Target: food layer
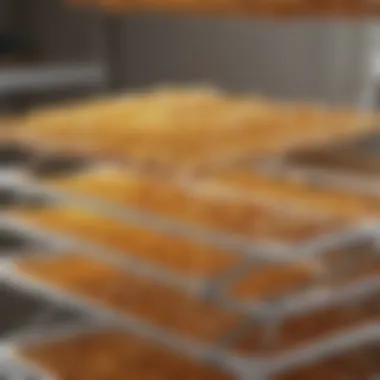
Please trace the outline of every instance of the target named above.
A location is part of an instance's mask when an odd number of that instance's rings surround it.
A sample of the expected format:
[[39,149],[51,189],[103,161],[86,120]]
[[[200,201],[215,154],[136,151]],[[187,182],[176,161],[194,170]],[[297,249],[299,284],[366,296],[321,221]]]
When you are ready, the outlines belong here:
[[59,258],[43,259],[35,258],[20,260],[18,266],[19,274],[25,274],[43,282],[48,286],[52,286],[74,295],[89,299],[118,312],[139,318],[143,321],[152,323],[167,330],[182,334],[188,337],[206,342],[216,342],[220,337],[238,324],[240,319],[237,315],[220,309],[211,303],[186,294],[177,289],[153,281],[147,277],[127,273],[98,261],[75,254],[69,254]]
[[346,189],[339,190],[327,189],[322,185],[309,184],[304,181],[297,181],[293,180],[276,178],[256,173],[251,170],[233,170],[216,178],[217,183],[246,196],[253,193],[269,201],[294,207],[337,217],[355,220],[367,219],[380,214],[380,200],[378,197],[358,194]]
[[329,109],[311,104],[277,102],[254,96],[238,96],[206,88],[163,88],[142,93],[93,100],[53,109],[37,111],[28,116],[19,131],[19,139],[38,148],[78,154],[121,162],[127,165],[134,165],[158,172],[183,173],[220,167],[243,159],[253,159],[267,154],[282,152],[290,147],[303,146],[322,140],[334,140],[343,136],[359,133],[376,128],[377,117],[345,109]]
[[121,331],[111,330],[78,335],[68,338],[23,348],[20,352],[21,356],[34,363],[53,374],[56,380],[71,380],[75,379],[86,380],[123,380],[127,379],[156,380],[162,379],[169,380],[187,379],[212,380],[225,380],[233,378],[213,368],[187,359],[178,354],[165,349],[146,341]]
[[232,290],[232,295],[237,298],[249,302],[253,302],[266,299],[277,298],[286,294],[288,296],[296,292],[311,286],[318,277],[319,271],[318,264],[308,263],[261,265],[255,266],[242,276],[242,279],[235,283]]
[[209,279],[230,269],[239,263],[243,259],[239,254],[204,244],[195,242],[178,236],[173,232],[172,234],[153,230],[126,223],[122,223],[108,217],[89,211],[57,205],[58,206],[23,211],[17,214],[22,220],[44,229],[88,242],[100,245],[111,250],[110,255],[129,257],[140,259],[145,262],[173,271],[180,274],[200,279]]
[[224,186],[215,186],[207,183],[189,184],[181,184],[155,179],[151,179],[131,173],[124,173],[119,170],[108,170],[73,176],[67,178],[49,182],[48,185],[63,192],[96,198],[112,203],[139,208],[212,230],[226,232],[242,236],[258,242],[273,241],[288,243],[295,243],[321,236],[344,228],[346,222],[325,218],[321,219],[290,210],[284,210],[276,201],[271,205],[260,202],[258,197],[240,196],[239,192],[235,192],[233,188],[230,190]]
[[301,257],[293,263],[271,264],[261,264],[253,265],[251,269],[246,269],[239,280],[232,286],[232,295],[241,300],[250,303],[263,299],[278,298],[282,296],[290,298],[297,293],[312,291],[329,288],[333,291],[341,291],[344,287],[351,286],[367,280],[373,279],[380,275],[380,250],[373,239],[369,238],[349,244],[344,244],[338,248],[328,250],[317,257],[308,259]]
[[380,352],[378,343],[357,348],[326,359],[318,363],[311,364],[277,377],[274,379],[279,380],[344,380],[348,379],[353,380],[376,379],[380,371]]
[[268,326],[267,335],[263,337],[262,328],[258,329],[254,324],[251,329],[247,329],[246,333],[233,345],[234,350],[240,353],[251,355],[258,353],[271,353],[302,346],[332,335],[346,331],[350,331],[354,327],[364,326],[369,323],[378,322],[380,317],[379,298],[379,294],[350,303],[326,307],[303,313],[291,317],[287,317],[283,320]]

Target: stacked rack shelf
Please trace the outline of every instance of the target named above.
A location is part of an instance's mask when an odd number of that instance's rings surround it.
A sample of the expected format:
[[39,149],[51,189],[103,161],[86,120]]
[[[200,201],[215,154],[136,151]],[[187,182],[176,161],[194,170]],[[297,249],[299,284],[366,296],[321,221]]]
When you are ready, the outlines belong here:
[[[30,152],[24,156],[30,160],[16,186],[18,206],[7,211],[4,223],[30,238],[45,243],[37,249],[16,252],[2,260],[1,280],[11,286],[56,302],[89,317],[89,323],[98,333],[89,337],[79,324],[68,337],[41,337],[40,330],[7,340],[3,347],[14,348],[17,357],[24,358],[55,374],[58,380],[70,379],[67,368],[78,368],[74,356],[65,356],[69,363],[59,362],[60,353],[78,349],[77,360],[90,343],[94,345],[94,355],[101,355],[101,340],[115,346],[115,355],[107,356],[104,366],[95,367],[105,380],[122,374],[120,355],[142,361],[163,355],[167,364],[205,379],[243,378],[252,379],[304,379],[303,374],[318,373],[321,367],[305,368],[317,363],[332,360],[342,361],[358,352],[358,367],[366,350],[379,344],[380,253],[376,212],[367,212],[364,196],[361,204],[352,194],[345,197],[363,212],[348,216],[309,205],[297,207],[296,202],[284,206],[286,197],[295,198],[291,182],[280,183],[262,175],[259,166],[246,172],[245,191],[240,190],[236,175],[248,162],[255,167],[262,154],[262,145],[251,145],[238,153],[235,148],[248,134],[267,142],[265,154],[281,153],[286,148],[296,147],[307,138],[309,145],[335,139],[340,135],[358,136],[378,128],[377,117],[365,115],[352,119],[347,112],[325,111],[321,120],[310,106],[298,110],[288,104],[288,112],[279,105],[247,98],[221,98],[213,92],[199,97],[193,92],[172,93],[164,92],[164,99],[175,104],[174,109],[157,108],[156,103],[163,105],[160,93],[141,94],[123,99],[104,99],[91,104],[31,114],[12,138]],[[205,136],[212,138],[222,164],[216,166],[206,153],[192,166],[180,150],[171,151],[185,159],[166,171],[162,153],[174,141],[184,145],[190,136],[195,147],[202,146]],[[211,108],[211,113],[204,113],[210,130],[196,130],[184,121],[182,135],[177,133],[171,118],[193,110]],[[73,152],[81,157],[76,168],[73,161],[56,175],[37,170],[47,153],[68,158]],[[274,125],[279,119],[273,108],[289,117],[277,139],[259,125]],[[104,149],[120,148],[120,137],[130,147],[132,142],[142,150],[116,151],[104,169]],[[88,130],[89,120],[95,131],[82,146],[77,143],[78,136]],[[125,134],[125,126],[118,124],[126,111],[130,126],[137,126],[133,134]],[[295,139],[297,113],[306,111],[308,116]],[[372,374],[380,371],[374,357],[361,367]],[[221,131],[218,126],[237,110],[239,117]],[[150,121],[151,135],[138,128],[141,121]],[[249,178],[262,178],[261,188],[249,187]],[[161,371],[170,379],[178,373],[162,365]],[[268,190],[278,189],[286,195],[278,201]],[[152,152],[143,149],[153,142],[164,144]],[[145,379],[150,375],[130,362],[131,367]],[[223,107],[223,118],[211,115]],[[144,114],[156,110],[154,121]],[[139,165],[147,159],[159,165]],[[122,341],[115,339],[115,335],[127,334]],[[335,371],[328,364],[325,376]],[[137,354],[130,344],[143,348]],[[258,105],[267,112],[258,116]],[[106,125],[108,134],[105,140],[102,130]],[[35,143],[44,140],[43,148]]]

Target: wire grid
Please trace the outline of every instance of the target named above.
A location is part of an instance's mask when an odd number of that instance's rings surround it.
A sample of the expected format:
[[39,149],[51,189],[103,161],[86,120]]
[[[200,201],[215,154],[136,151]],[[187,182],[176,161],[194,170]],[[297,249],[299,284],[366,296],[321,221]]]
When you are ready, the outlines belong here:
[[[318,359],[321,355],[321,350],[332,354],[341,350],[342,335],[311,344],[301,350],[295,349],[273,358],[251,357],[241,357],[230,352],[225,348],[207,347],[171,334],[158,328],[140,322],[132,317],[121,315],[105,309],[101,306],[69,295],[19,274],[13,265],[13,258],[4,258],[2,262],[1,278],[15,286],[52,299],[98,316],[102,319],[110,320],[122,327],[152,339],[192,357],[203,360],[207,360],[234,372],[238,377],[245,376],[266,379],[280,371]],[[169,277],[169,283],[200,297],[214,297],[227,308],[244,310],[251,317],[262,319],[271,315],[278,322],[285,317],[321,308],[327,305],[341,302],[342,304],[366,297],[371,294],[377,294],[380,290],[380,278],[365,279],[332,293],[327,290],[288,295],[288,297],[266,303],[248,304],[233,302],[227,297],[220,296],[225,286],[238,281],[244,272],[245,263],[228,274],[223,276],[211,286],[204,284],[197,286],[186,284],[182,277],[170,277],[168,272],[161,272],[153,267],[148,270],[146,265],[138,265],[132,261],[122,267],[128,271],[135,270],[158,281],[166,282]],[[297,251],[297,256],[287,256],[286,249],[276,256],[276,250],[272,249],[274,256],[266,255],[269,263],[283,260],[288,261],[297,260],[301,251],[306,251],[309,257],[320,257],[326,250],[348,245],[358,239],[370,237],[374,240],[378,229],[377,224],[357,226],[334,236],[323,236],[320,242],[312,241],[304,244]],[[95,245],[59,236],[50,232],[36,229],[17,221],[7,220],[6,223],[22,231],[26,236],[44,240],[54,253],[58,254],[68,246],[78,247],[86,253],[102,259],[113,265],[121,265],[120,260],[114,261],[105,259],[110,256],[106,248],[100,248]],[[378,336],[372,332],[378,329],[372,326],[370,335],[366,330],[352,333],[351,342],[366,340],[368,335]],[[252,251],[261,261],[265,257],[257,247]],[[86,205],[89,209],[94,207],[99,211],[104,211],[106,207],[99,209],[93,201]],[[49,190],[49,194],[43,194],[54,202],[62,196],[55,197]],[[235,338],[239,336],[239,331],[244,331],[245,322],[237,332]],[[125,215],[121,213],[116,215],[125,221]],[[134,215],[128,215],[128,220],[133,219]]]
[[[27,182],[27,190],[23,189],[17,190],[17,195],[21,202],[25,199],[27,204],[30,198],[37,195],[48,204],[68,204],[93,211],[100,215],[104,215],[122,223],[128,223],[172,235],[180,236],[196,242],[200,242],[224,249],[245,254],[256,259],[279,261],[292,260],[298,257],[300,252],[311,254],[327,248],[349,237],[354,237],[362,231],[372,227],[373,223],[369,222],[363,223],[353,223],[339,226],[333,229],[331,233],[318,233],[312,238],[293,242],[271,239],[252,239],[232,233],[218,231],[213,228],[200,226],[193,222],[183,221],[177,218],[159,214],[153,211],[147,211],[139,209],[132,205],[122,205],[100,200],[90,194],[86,196],[67,194],[40,185],[34,182]],[[307,222],[311,220],[321,225],[330,221],[328,217],[314,213],[302,211],[293,206],[285,206],[264,202],[263,208],[267,209],[274,216],[289,213],[289,219],[301,220]],[[212,189],[211,194],[215,192],[224,192],[223,188]],[[262,199],[256,199],[255,204],[261,203]],[[205,187],[210,187],[208,183]]]
[[[12,271],[7,271],[7,279],[16,286],[26,289],[34,294],[39,294],[59,301],[66,304],[74,305],[80,310],[86,311],[91,314],[95,314],[101,316],[102,318],[109,319],[126,328],[134,330],[143,335],[158,341],[177,350],[181,350],[187,355],[203,360],[207,357],[219,363],[223,360],[224,365],[226,362],[226,357],[222,358],[222,354],[215,355],[211,348],[208,350],[200,347],[192,343],[186,342],[176,338],[172,339],[165,333],[137,323],[121,316],[105,310],[103,308],[80,299],[63,294],[59,291],[50,288],[44,284],[36,282]],[[232,357],[228,357],[228,367],[233,368],[244,373],[248,368],[251,375],[257,373],[266,373],[265,370],[277,368],[280,370],[312,361],[314,357],[319,358],[323,353],[328,352],[332,354],[347,346],[346,333],[342,336],[339,336],[310,345],[307,350],[304,348],[290,352],[266,364],[266,369],[262,368],[258,363],[265,363],[261,360],[257,358],[256,365],[253,357],[248,361],[239,360]],[[377,331],[377,327],[369,326],[369,334],[367,328],[354,332],[349,343],[354,344],[356,340],[361,341],[378,336],[372,331]],[[344,344],[340,343],[343,338]]]
[[[146,326],[136,326],[132,323],[130,326],[128,323],[128,329],[137,330],[145,335],[148,331],[148,336],[160,340],[176,349],[182,350],[186,346],[185,353],[189,355],[204,359],[206,357],[219,363],[222,362],[230,368],[234,368],[238,372],[246,370],[247,363],[255,362],[255,365],[248,364],[251,373],[265,373],[265,369],[260,367],[266,362],[259,358],[250,358],[248,362],[243,358],[230,357],[227,361],[225,356],[211,348],[201,348],[196,344],[174,339],[174,343],[171,339],[167,340],[167,336],[165,331],[163,337],[161,332],[157,333]],[[272,313],[276,313],[276,309],[283,316],[311,309],[321,307],[332,302],[350,302],[355,298],[360,298],[366,296],[372,292],[376,293],[380,288],[380,279],[365,280],[344,289],[344,291],[326,297],[325,299],[317,297],[311,302],[310,297],[306,294],[303,300],[296,302],[297,307],[290,307],[286,308],[287,303],[283,303],[280,307],[274,303],[268,310]],[[3,271],[3,278],[8,278],[11,283],[21,285],[38,293],[46,295],[50,293],[52,298],[57,299],[58,292],[47,288],[46,284],[39,284],[39,286],[32,286],[32,281],[27,280],[12,270],[4,277],[5,272]],[[79,309],[84,308],[88,310],[99,312],[99,305],[93,306],[86,303],[79,299],[77,302]],[[66,303],[73,304],[73,297],[69,296],[63,296],[58,298]],[[124,324],[126,318],[117,315],[117,321]],[[106,313],[104,318],[115,318],[115,315]],[[264,365],[268,368],[273,368],[273,362]],[[292,305],[293,297],[292,295],[288,301],[288,305]],[[263,310],[263,305],[259,305],[256,311]],[[300,355],[300,361],[293,359],[296,364],[303,361]],[[326,344],[330,346],[330,342]],[[310,350],[313,354],[313,349]],[[296,359],[299,356],[295,355]]]

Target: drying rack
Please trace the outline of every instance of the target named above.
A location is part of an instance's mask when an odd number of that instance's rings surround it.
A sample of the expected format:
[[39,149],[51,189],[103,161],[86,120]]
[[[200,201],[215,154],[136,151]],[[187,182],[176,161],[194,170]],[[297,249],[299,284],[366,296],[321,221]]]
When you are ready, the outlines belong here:
[[[211,299],[223,308],[241,312],[246,316],[235,332],[226,332],[225,338],[221,338],[221,345],[211,345],[192,340],[148,322],[144,322],[133,316],[107,309],[103,305],[83,297],[69,293],[28,276],[18,271],[16,263],[20,257],[39,255],[37,250],[30,249],[26,252],[16,252],[0,261],[0,282],[36,296],[53,301],[103,323],[115,325],[122,329],[133,332],[194,359],[208,362],[232,374],[238,379],[272,380],[272,375],[300,366],[318,361],[362,344],[380,343],[380,327],[377,323],[370,324],[303,344],[298,348],[293,348],[270,357],[236,354],[226,342],[233,341],[244,334],[252,319],[262,322],[270,317],[270,328],[275,328],[285,318],[336,305],[345,305],[367,299],[380,293],[380,278],[372,277],[360,280],[333,291],[329,288],[319,287],[303,292],[291,293],[280,299],[262,303],[242,303],[225,296],[225,285],[230,286],[229,280],[238,281],[243,272],[235,268],[228,274],[223,274],[220,280],[212,283],[189,282],[177,274],[167,272],[156,266],[115,254],[108,248],[89,241],[82,241],[69,236],[37,227],[10,217],[4,217],[2,224],[33,240],[49,254],[58,256],[72,248],[80,250],[83,255],[101,260],[110,265],[115,265],[123,270],[144,275],[159,283],[171,286],[200,298]],[[259,245],[253,250],[249,242],[237,244],[236,239],[228,240],[228,236],[221,237],[220,245],[228,244],[230,249],[239,249],[251,259],[270,262],[291,262],[298,259],[301,253],[311,258],[317,257],[334,248],[343,248],[363,239],[371,239],[377,244],[380,225],[376,219],[363,224],[355,224],[337,232],[324,234],[319,238],[304,242],[299,246],[292,245],[279,250],[279,245],[264,247]],[[111,216],[116,220],[127,222],[133,221],[150,229],[162,228],[158,215],[149,214],[126,208],[121,209],[96,199],[90,199],[85,202],[84,207]],[[83,198],[65,194],[41,186],[35,181],[26,182],[19,178],[16,182],[11,179],[9,185],[13,186],[21,203],[27,198],[28,194],[37,194],[48,203],[66,202],[83,204]],[[32,330],[1,342],[0,357],[6,358],[11,349],[30,340],[44,342],[43,331]],[[187,238],[194,239],[201,238],[213,244],[218,244],[218,235],[210,236],[199,231],[191,231]],[[167,231],[187,231],[186,227],[175,221],[167,222]],[[15,371],[26,371],[22,364],[15,363]],[[74,326],[74,331],[82,331],[80,327]],[[43,373],[39,376],[47,376]]]
[[[271,380],[271,376],[306,364],[312,363],[359,346],[374,343],[380,345],[380,324],[371,324],[340,333],[306,344],[300,348],[291,349],[272,358],[265,358],[258,356],[246,357],[233,353],[226,347],[212,347],[189,340],[148,323],[142,322],[132,316],[125,315],[108,309],[101,305],[54,288],[18,272],[15,263],[16,258],[37,254],[32,250],[26,252],[14,252],[0,261],[0,281],[22,291],[48,299],[75,310],[84,315],[96,329],[110,324],[145,337],[197,360],[206,361],[231,373],[237,380]],[[325,289],[303,294],[266,305],[258,304],[244,304],[219,300],[219,294],[215,292],[219,283],[208,286],[204,284],[188,283],[179,277],[141,263],[124,259],[105,259],[110,257],[108,249],[89,242],[79,241],[36,228],[15,220],[7,219],[4,224],[19,231],[27,238],[36,240],[53,254],[58,256],[67,247],[78,247],[87,255],[101,259],[111,265],[121,266],[125,271],[140,270],[146,275],[200,297],[214,297],[220,302],[225,302],[224,307],[244,311],[250,318],[254,317],[262,320],[271,316],[274,320],[335,304],[344,305],[374,295],[380,294],[380,278],[373,278],[356,282],[333,293]],[[0,377],[9,380],[54,380],[50,375],[17,359],[16,351],[18,346],[31,342],[44,342],[48,333],[53,336],[84,332],[86,327],[73,325],[48,331],[33,328],[14,335],[6,339],[0,339]],[[123,75],[125,68],[121,45],[122,18],[115,15],[105,18],[106,49],[105,56],[109,89],[116,91],[121,89]],[[266,257],[269,262],[281,261],[285,258],[290,261],[296,258],[289,253],[296,247],[288,247],[285,251],[276,246],[257,246],[253,249],[249,242],[238,240],[231,236],[212,235],[201,231],[190,231],[180,227],[180,231],[189,232],[188,238],[201,235],[203,240],[215,244],[244,251],[262,260]],[[311,257],[332,248],[344,246],[364,237],[375,239],[380,231],[380,224],[372,222],[367,225],[359,226],[334,236],[325,236],[320,241],[307,243],[297,248],[297,252],[308,252]],[[147,218],[131,209],[116,212],[118,208],[91,200],[86,202],[86,207],[102,212],[112,209],[113,217],[122,220],[138,219],[142,224],[151,219],[151,215]],[[63,194],[40,188],[30,189],[52,202],[66,201],[83,203],[83,199],[69,199]],[[24,183],[17,177],[10,180],[7,186],[12,185],[22,196]],[[167,228],[173,230],[174,226],[170,222]],[[236,272],[233,272],[234,280],[238,279]],[[150,222],[149,227],[155,228],[154,223]],[[239,334],[245,331],[243,324]],[[162,226],[163,220],[158,223]],[[12,169],[9,173],[11,179]]]

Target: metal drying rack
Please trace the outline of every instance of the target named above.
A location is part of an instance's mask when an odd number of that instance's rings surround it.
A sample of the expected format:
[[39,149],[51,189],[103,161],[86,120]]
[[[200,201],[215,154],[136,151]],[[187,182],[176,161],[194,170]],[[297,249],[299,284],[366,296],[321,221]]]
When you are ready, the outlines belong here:
[[[349,347],[374,342],[380,342],[379,326],[376,324],[363,327],[344,334],[339,334],[307,344],[299,349],[295,348],[272,357],[242,356],[235,353],[227,346],[211,346],[187,339],[177,334],[141,321],[132,316],[109,310],[100,304],[92,302],[54,288],[18,272],[15,263],[16,256],[1,260],[0,281],[4,282],[24,291],[39,295],[77,310],[84,314],[96,316],[96,320],[106,321],[121,328],[143,336],[192,358],[212,363],[236,375],[236,378],[266,380],[279,372],[304,365],[344,351]],[[261,321],[270,315],[279,321],[283,318],[330,306],[338,303],[343,305],[354,301],[358,301],[380,293],[380,279],[375,277],[359,281],[334,292],[327,288],[319,288],[309,292],[301,292],[296,298],[292,294],[280,300],[273,300],[267,303],[247,304],[233,302],[224,294],[214,293],[217,286],[223,285],[223,282],[211,285],[206,283],[200,284],[186,282],[182,277],[148,264],[126,259],[113,259],[110,250],[92,243],[80,241],[62,236],[50,231],[45,231],[9,218],[4,220],[5,225],[11,226],[33,239],[45,242],[52,254],[59,255],[67,247],[77,247],[84,253],[128,271],[135,271],[158,281],[190,293],[197,297],[215,297],[216,302],[225,308],[246,313],[248,320],[255,319]],[[277,253],[273,247],[266,251],[268,263],[294,260],[302,252],[310,257],[316,257],[331,248],[345,246],[363,238],[375,238],[379,227],[376,221],[365,225],[357,226],[334,236],[325,236],[319,241],[304,242],[296,251],[296,255],[288,254],[296,247],[290,247]],[[132,210],[116,211],[118,207],[112,207],[97,200],[89,200],[84,206],[102,213],[107,213],[120,221],[130,221],[134,219],[139,223],[154,228],[163,228],[148,215]],[[83,199],[64,195],[30,184],[29,191],[39,192],[51,202],[77,202],[82,203]],[[245,252],[251,255],[257,254],[259,260],[265,259],[260,246]],[[193,233],[186,237],[208,239],[201,233]],[[165,232],[176,231],[172,223],[168,223]],[[233,270],[234,280],[239,279],[240,271]],[[218,236],[213,236],[212,244],[218,243]],[[20,187],[20,181],[13,184],[16,189]],[[3,347],[13,346],[9,340]],[[230,242],[228,248],[238,248]],[[245,329],[238,328],[236,336]],[[22,344],[23,339],[18,339],[17,344]],[[225,241],[218,244],[224,245]],[[186,229],[182,226],[181,231]]]

